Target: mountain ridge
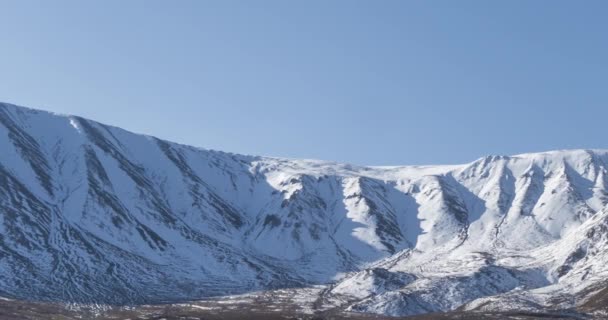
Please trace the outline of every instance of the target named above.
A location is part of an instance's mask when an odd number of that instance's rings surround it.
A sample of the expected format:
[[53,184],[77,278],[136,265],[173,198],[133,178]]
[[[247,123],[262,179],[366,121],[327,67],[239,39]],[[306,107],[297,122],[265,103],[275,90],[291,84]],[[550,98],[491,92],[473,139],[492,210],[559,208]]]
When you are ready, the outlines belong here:
[[[604,255],[596,254],[604,249],[602,216],[608,203],[608,150],[586,149],[483,157],[467,164],[427,166],[360,166],[323,161],[240,155],[177,144],[147,135],[140,135],[76,116],[66,116],[0,103],[0,179],[0,295],[15,299],[123,305],[193,300],[222,295],[327,286],[313,295],[316,307],[399,316],[485,306],[490,311],[508,310],[516,299],[518,307],[575,308],[581,305],[576,297],[604,277]],[[558,304],[542,298],[549,294]],[[601,240],[592,248],[589,239]]]

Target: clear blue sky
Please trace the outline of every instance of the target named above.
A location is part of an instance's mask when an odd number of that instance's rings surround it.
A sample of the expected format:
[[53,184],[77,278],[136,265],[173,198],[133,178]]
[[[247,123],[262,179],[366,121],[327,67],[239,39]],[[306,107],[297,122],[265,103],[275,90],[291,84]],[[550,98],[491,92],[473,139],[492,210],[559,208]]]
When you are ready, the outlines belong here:
[[510,154],[568,148],[608,148],[608,1],[406,1],[332,1],[182,1],[48,1],[0,0],[0,100],[30,107],[78,115],[138,132],[196,146],[240,153],[301,158],[315,158],[373,165],[457,163],[467,162],[487,154]]

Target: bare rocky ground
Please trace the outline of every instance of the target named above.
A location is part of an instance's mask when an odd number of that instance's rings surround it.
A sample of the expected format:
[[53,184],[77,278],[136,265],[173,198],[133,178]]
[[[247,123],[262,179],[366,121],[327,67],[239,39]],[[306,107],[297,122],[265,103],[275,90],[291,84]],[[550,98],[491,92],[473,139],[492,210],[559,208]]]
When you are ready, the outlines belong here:
[[604,319],[597,316],[587,316],[583,314],[569,315],[562,313],[530,313],[518,312],[496,313],[474,312],[460,312],[440,313],[400,318],[362,314],[348,313],[336,309],[304,313],[300,306],[278,304],[262,299],[253,299],[236,299],[200,301],[191,303],[156,305],[148,305],[133,307],[99,307],[67,305],[56,303],[31,302],[8,300],[0,300],[0,320],[62,320],[95,319],[170,320],[200,320],[237,319],[291,319],[314,320],[348,319],[359,320],[375,319],[380,320],[399,319],[422,320],[436,320],[517,319],[525,320],[538,319]]

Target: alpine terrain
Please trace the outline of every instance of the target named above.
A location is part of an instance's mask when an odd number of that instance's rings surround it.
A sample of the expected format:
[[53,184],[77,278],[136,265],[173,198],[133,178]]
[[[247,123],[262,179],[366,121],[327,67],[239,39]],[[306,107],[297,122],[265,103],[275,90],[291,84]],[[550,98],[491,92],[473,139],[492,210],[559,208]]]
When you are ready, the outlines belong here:
[[2,305],[29,303],[61,304],[72,310],[97,305],[97,315],[140,306],[169,305],[209,312],[231,304],[262,308],[268,312],[289,310],[293,314],[375,314],[385,316],[407,316],[441,312],[449,314],[497,314],[513,312],[571,317],[608,317],[608,150],[570,150],[508,156],[488,156],[464,165],[368,167],[312,160],[298,160],[240,155],[191,147],[132,133],[75,116],[64,116],[0,103],[0,293]]

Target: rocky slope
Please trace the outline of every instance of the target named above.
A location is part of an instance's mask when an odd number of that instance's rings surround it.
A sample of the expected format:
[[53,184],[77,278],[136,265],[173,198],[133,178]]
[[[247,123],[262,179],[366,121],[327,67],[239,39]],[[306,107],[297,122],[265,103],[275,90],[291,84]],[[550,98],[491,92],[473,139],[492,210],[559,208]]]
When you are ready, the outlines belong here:
[[75,116],[63,116],[0,103],[0,223],[0,296],[16,299],[84,303],[123,304],[158,303],[277,289],[302,288],[322,284],[324,289],[309,291],[316,310],[332,309],[389,315],[408,315],[451,310],[480,310],[491,312],[517,309],[533,310],[589,308],[590,312],[603,312],[592,304],[605,289],[606,265],[608,182],[608,150],[572,150],[510,156],[489,156],[465,165],[443,166],[367,167],[310,160],[295,160],[237,155],[180,145],[149,136],[139,135]]

